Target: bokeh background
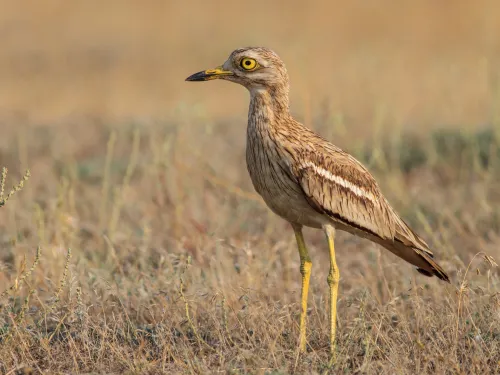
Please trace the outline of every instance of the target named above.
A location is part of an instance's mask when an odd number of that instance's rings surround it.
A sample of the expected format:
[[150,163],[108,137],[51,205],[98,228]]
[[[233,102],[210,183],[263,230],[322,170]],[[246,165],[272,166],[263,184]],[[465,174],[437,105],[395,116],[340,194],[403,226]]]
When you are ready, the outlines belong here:
[[218,65],[237,47],[262,44],[276,50],[285,61],[291,76],[294,111],[304,116],[309,112],[314,113],[326,105],[350,119],[349,124],[362,124],[367,131],[378,106],[385,106],[392,120],[406,124],[473,125],[488,123],[494,111],[500,51],[500,12],[496,1],[369,1],[332,2],[314,1],[254,1],[247,3],[220,1],[70,1],[47,1],[3,2],[0,18],[2,47],[0,54],[0,98],[2,117],[23,116],[33,122],[59,121],[74,115],[100,116],[108,121],[141,118],[167,118],[181,108],[201,107],[211,115],[241,117],[246,108],[247,94],[239,88],[222,83],[196,87],[183,81],[192,72]]
[[[30,167],[31,176],[0,210],[0,372],[12,374],[22,369],[48,373],[329,373],[500,373],[500,282],[495,260],[500,258],[500,5],[496,0],[228,1],[29,0],[0,2],[0,167],[7,167],[6,193]],[[272,47],[285,61],[291,80],[291,111],[295,117],[367,164],[395,209],[429,244],[453,281],[450,285],[419,275],[409,265],[369,242],[339,232],[336,248],[341,276],[338,323],[338,362],[332,369],[328,351],[327,292],[328,255],[321,231],[305,231],[313,262],[309,310],[308,353],[299,358],[297,350],[300,278],[298,253],[290,226],[270,212],[254,191],[245,167],[246,122],[249,94],[241,87],[226,82],[188,83],[183,80],[192,73],[220,65],[235,48],[251,45]]]

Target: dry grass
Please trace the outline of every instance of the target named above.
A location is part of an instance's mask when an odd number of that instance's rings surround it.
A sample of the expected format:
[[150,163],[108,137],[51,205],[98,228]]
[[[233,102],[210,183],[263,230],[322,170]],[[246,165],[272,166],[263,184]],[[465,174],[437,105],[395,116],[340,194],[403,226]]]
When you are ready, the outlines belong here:
[[[2,297],[0,348],[2,371],[8,373],[25,364],[41,372],[192,373],[221,372],[246,373],[322,373],[328,366],[326,254],[322,233],[306,232],[314,259],[309,320],[309,353],[300,361],[297,356],[299,297],[299,261],[292,233],[284,222],[270,214],[249,186],[244,165],[242,131],[229,124],[191,125],[164,124],[110,127],[83,122],[70,127],[53,127],[20,135],[34,173],[23,190],[1,207],[2,244],[0,286],[16,286]],[[466,143],[466,150],[451,147],[448,155],[440,155],[431,142],[401,139],[401,146],[364,149],[364,155],[380,155],[370,163],[388,196],[430,243],[453,280],[451,286],[419,275],[409,266],[374,245],[347,235],[339,235],[338,259],[341,271],[341,296],[339,302],[339,372],[384,373],[491,373],[500,371],[500,316],[499,275],[490,257],[500,259],[500,212],[498,143],[488,144],[492,156],[483,160],[473,150],[474,141]],[[399,167],[398,157],[411,145],[427,156],[441,156]],[[10,164],[24,147],[4,150],[2,161]],[[82,134],[76,143],[61,141],[75,134]],[[36,255],[39,266],[29,268]],[[459,155],[471,155],[464,162]],[[195,143],[186,141],[197,135]],[[202,159],[201,150],[210,155]]]
[[[496,60],[500,51],[493,47],[498,41],[497,2],[484,2],[484,6],[437,7],[428,2],[402,6],[387,0],[391,13],[345,6],[329,13],[314,3],[305,11],[295,3],[279,24],[260,22],[269,28],[242,30],[216,10],[200,14],[206,2],[191,9],[174,2],[149,2],[150,8],[123,2],[102,2],[102,12],[94,12],[90,2],[74,2],[74,9],[54,0],[36,15],[3,3],[0,32],[8,36],[0,53],[1,98],[0,165],[10,168],[0,200],[0,373],[185,373],[282,374],[293,373],[482,374],[500,372],[500,275],[494,259],[500,259],[500,132]],[[389,200],[429,243],[453,281],[451,285],[419,275],[409,265],[368,242],[340,233],[337,248],[341,277],[338,324],[338,364],[329,369],[327,315],[327,252],[322,233],[306,231],[313,262],[307,354],[299,358],[297,351],[300,277],[299,260],[292,232],[285,222],[271,214],[252,189],[244,163],[246,94],[241,88],[219,83],[187,86],[180,81],[191,72],[219,63],[232,48],[245,44],[275,44],[289,64],[295,96],[292,105],[296,114],[317,131],[359,157],[373,171]],[[247,19],[261,15],[265,21],[281,13],[281,6],[256,2]],[[320,44],[316,35],[339,35],[319,59]],[[326,66],[332,67],[307,82],[308,70]],[[304,21],[304,34],[293,30],[290,20]],[[33,176],[21,187],[22,171],[29,167]],[[38,64],[22,66],[26,56],[37,57]],[[237,14],[248,7],[232,5],[228,11]],[[213,30],[210,44],[199,40]],[[13,184],[15,193],[4,203]],[[239,37],[226,30],[241,30]]]

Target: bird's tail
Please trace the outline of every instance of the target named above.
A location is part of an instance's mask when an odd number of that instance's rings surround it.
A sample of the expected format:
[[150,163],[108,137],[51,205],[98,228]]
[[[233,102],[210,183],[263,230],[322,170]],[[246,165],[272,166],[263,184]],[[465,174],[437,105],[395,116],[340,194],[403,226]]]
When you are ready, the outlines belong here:
[[417,267],[417,271],[424,275],[431,277],[436,276],[442,280],[449,282],[449,278],[443,268],[436,263],[433,258],[434,257],[426,242],[421,238],[398,216],[394,212],[396,220],[396,231],[394,239],[380,239],[378,242],[387,249],[396,255]]
[[436,276],[442,280],[449,282],[449,277],[440,265],[435,262],[431,253],[412,246],[408,246],[398,239],[393,240],[379,240],[378,242],[387,249],[399,257],[417,267],[417,271],[424,275],[431,277]]

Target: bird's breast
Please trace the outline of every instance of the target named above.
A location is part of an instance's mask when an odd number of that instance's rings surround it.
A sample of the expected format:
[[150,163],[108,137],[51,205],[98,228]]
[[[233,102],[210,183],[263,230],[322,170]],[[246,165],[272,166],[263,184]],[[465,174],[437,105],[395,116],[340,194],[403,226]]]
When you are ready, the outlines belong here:
[[248,133],[246,154],[247,166],[253,185],[256,190],[262,197],[270,209],[278,215],[290,222],[318,228],[323,224],[325,220],[324,216],[312,208],[307,201],[302,189],[298,183],[293,177],[290,170],[290,160],[285,159],[284,155],[280,151],[280,146],[279,142],[263,130],[255,129],[249,129]]

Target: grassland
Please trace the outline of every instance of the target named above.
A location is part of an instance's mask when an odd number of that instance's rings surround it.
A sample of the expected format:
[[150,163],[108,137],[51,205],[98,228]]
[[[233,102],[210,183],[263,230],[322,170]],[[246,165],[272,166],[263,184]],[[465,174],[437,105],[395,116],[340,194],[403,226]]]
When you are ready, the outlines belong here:
[[[224,15],[200,2],[189,9],[177,2],[147,2],[148,7],[110,1],[97,3],[52,1],[45,5],[16,6],[3,3],[0,21],[4,47],[0,52],[0,166],[9,167],[4,194],[21,181],[28,167],[32,174],[0,209],[0,374],[24,373],[227,374],[349,373],[364,374],[487,374],[500,372],[500,276],[495,261],[500,259],[500,142],[499,39],[496,2],[437,8],[434,1],[414,5],[385,1],[391,12],[353,5],[323,7],[318,1],[306,9],[294,3],[284,15],[282,3],[233,6]],[[220,63],[232,48],[245,44],[265,44],[277,49],[288,64],[292,81],[292,109],[298,118],[363,161],[377,178],[386,196],[409,223],[426,239],[453,282],[449,285],[420,275],[404,262],[367,241],[340,233],[337,246],[341,277],[338,324],[338,363],[329,368],[327,313],[327,253],[322,233],[305,231],[313,261],[310,298],[308,352],[300,358],[297,352],[300,277],[298,256],[292,232],[285,222],[271,214],[251,186],[244,163],[246,94],[241,88],[219,83],[186,87],[181,80],[192,72]],[[248,10],[248,22],[261,16],[257,31],[229,18]],[[331,49],[318,40],[332,34]],[[305,25],[299,33],[293,25]]]

